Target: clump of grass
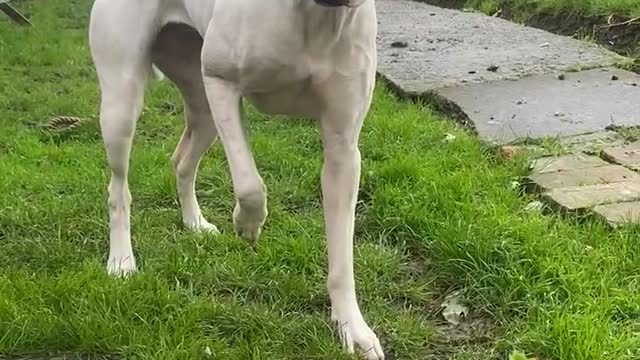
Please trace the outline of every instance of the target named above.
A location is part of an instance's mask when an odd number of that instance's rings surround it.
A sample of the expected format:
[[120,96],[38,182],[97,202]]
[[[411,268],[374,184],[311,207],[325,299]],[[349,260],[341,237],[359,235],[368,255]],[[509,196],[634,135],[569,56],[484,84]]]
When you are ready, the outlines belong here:
[[465,6],[476,8],[482,11],[486,11],[490,14],[495,12],[495,10],[505,7],[516,10],[528,11],[532,14],[539,13],[545,13],[557,15],[564,14],[578,14],[587,17],[616,15],[631,18],[640,16],[640,5],[637,1],[631,0],[539,0],[533,1],[529,0],[466,0]]
[[[440,6],[471,9],[493,16],[500,16],[518,23],[522,23],[567,36],[572,36],[585,40],[596,42],[612,50],[629,58],[633,61],[639,57],[640,51],[640,37],[637,30],[640,25],[640,2],[632,0],[487,0],[421,0],[428,3]],[[629,70],[638,71],[638,66],[635,62]]]
[[614,131],[615,131],[625,138],[628,142],[635,142],[640,140],[640,127],[636,126],[624,127],[625,126],[621,127],[614,127]]

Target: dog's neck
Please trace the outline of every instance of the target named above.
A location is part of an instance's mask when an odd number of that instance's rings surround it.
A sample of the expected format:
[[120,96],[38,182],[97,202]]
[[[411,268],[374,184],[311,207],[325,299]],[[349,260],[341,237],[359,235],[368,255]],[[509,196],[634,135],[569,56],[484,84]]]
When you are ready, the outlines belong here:
[[[354,28],[360,26],[359,21],[359,12],[363,10],[363,5],[372,0],[316,0],[312,1],[306,0],[301,0],[305,13],[305,35],[308,46],[318,49],[327,49],[338,42],[346,36],[350,36],[353,32]],[[318,1],[334,4],[344,4],[348,3],[350,5],[338,5],[334,6],[318,5]]]

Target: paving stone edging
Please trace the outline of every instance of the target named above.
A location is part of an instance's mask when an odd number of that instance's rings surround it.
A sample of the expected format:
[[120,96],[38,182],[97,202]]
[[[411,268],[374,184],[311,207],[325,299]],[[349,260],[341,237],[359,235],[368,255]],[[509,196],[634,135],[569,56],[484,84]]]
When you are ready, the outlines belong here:
[[602,150],[599,156],[577,153],[555,157],[542,157],[534,160],[531,165],[531,173],[528,179],[528,189],[533,192],[539,193],[546,204],[557,210],[596,215],[604,219],[611,225],[615,227],[625,223],[640,223],[640,174],[636,171],[640,166],[640,141],[625,145],[609,147]]

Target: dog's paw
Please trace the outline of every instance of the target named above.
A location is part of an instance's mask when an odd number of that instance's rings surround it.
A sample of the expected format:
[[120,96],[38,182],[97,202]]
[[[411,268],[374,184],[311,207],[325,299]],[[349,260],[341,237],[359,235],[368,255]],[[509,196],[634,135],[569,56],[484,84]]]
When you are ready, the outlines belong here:
[[219,234],[220,233],[217,227],[209,222],[201,215],[199,218],[194,221],[185,221],[184,223],[185,227],[191,231],[199,233]]
[[252,243],[257,243],[261,233],[261,226],[256,224],[246,224],[248,223],[240,224],[235,223],[235,228],[236,234],[244,239],[249,241]]
[[110,256],[107,265],[107,270],[110,275],[116,277],[126,277],[136,272],[137,271],[136,262],[134,256],[130,255],[131,256]]
[[332,313],[332,320],[337,328],[338,335],[343,346],[349,353],[354,353],[356,346],[366,360],[384,360],[385,356],[379,340],[375,333],[369,327],[364,320],[361,315],[341,317]]
[[234,210],[233,219],[234,227],[237,234],[243,238],[253,243],[257,242],[261,233],[262,226],[264,225],[267,215],[266,205],[260,208],[247,210],[242,208],[238,203]]

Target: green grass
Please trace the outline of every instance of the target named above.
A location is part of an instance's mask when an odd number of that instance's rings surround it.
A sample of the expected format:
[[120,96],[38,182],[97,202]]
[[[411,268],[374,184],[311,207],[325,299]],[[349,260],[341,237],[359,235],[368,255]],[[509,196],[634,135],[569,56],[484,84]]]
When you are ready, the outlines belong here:
[[[199,173],[198,191],[205,214],[226,233],[218,237],[194,235],[181,228],[169,158],[182,128],[182,109],[174,88],[165,82],[152,85],[134,145],[130,181],[133,198],[133,237],[142,272],[129,280],[112,280],[105,274],[107,225],[106,189],[108,172],[101,140],[96,126],[97,86],[86,44],[87,1],[18,2],[31,16],[33,28],[21,28],[0,19],[0,340],[0,354],[48,352],[118,353],[129,359],[349,359],[338,347],[328,322],[328,298],[324,285],[325,255],[319,185],[321,146],[316,126],[309,122],[266,117],[249,110],[249,132],[257,162],[269,189],[270,215],[257,255],[231,234],[232,185],[220,143],[210,151]],[[636,227],[611,231],[598,221],[526,212],[524,208],[530,200],[511,185],[526,173],[525,158],[502,164],[481,142],[424,107],[399,100],[380,85],[362,135],[363,175],[356,229],[356,269],[359,294],[365,316],[381,337],[386,350],[400,359],[442,359],[471,360],[504,359],[514,350],[546,360],[640,359],[640,244]],[[439,300],[451,289],[464,289],[474,323],[486,324],[477,331],[450,330],[437,313]],[[67,135],[49,136],[38,127],[56,114],[89,118],[85,125]],[[456,135],[456,140],[444,142],[447,133]]]
[[466,2],[462,1],[466,6],[476,8],[488,13],[493,13],[505,5],[512,9],[527,10],[533,13],[551,14],[560,16],[565,15],[588,17],[596,17],[614,15],[631,18],[640,16],[640,2],[633,0],[466,0]]

